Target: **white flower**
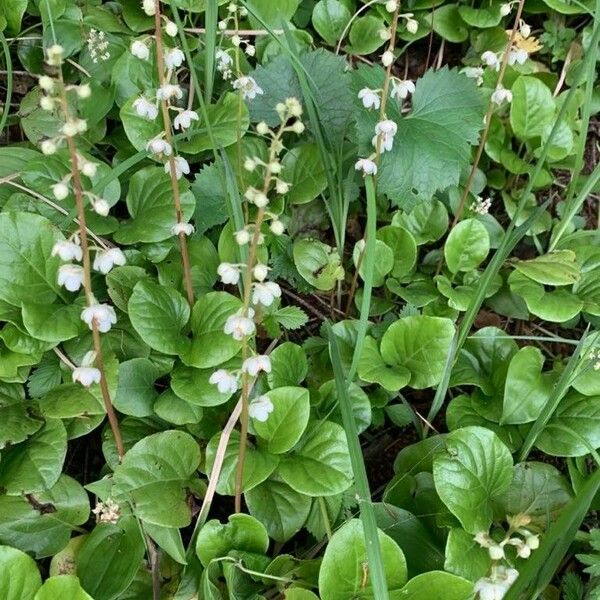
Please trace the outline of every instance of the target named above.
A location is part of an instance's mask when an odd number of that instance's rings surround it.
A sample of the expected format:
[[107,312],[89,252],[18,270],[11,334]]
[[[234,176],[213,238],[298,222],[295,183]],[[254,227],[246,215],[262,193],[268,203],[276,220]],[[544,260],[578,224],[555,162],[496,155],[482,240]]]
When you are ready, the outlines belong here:
[[195,230],[195,228],[192,224],[188,223],[176,223],[171,229],[171,234],[174,236],[178,236],[183,233],[184,235],[189,236],[193,234]]
[[183,63],[185,59],[185,56],[181,49],[177,48],[173,48],[165,52],[164,60],[166,67],[169,69],[179,68]]
[[266,355],[257,355],[246,359],[242,362],[242,371],[250,375],[250,376],[255,377],[262,371],[269,373],[271,372],[271,365],[270,358]]
[[510,65],[519,64],[524,64],[528,58],[528,54],[526,50],[519,48],[514,48],[510,50],[508,57],[508,62]]
[[388,67],[394,62],[395,58],[393,52],[389,50],[386,50],[381,57],[382,65],[383,63],[384,67]]
[[46,54],[46,61],[49,65],[54,66],[60,66],[62,62],[64,53],[64,48],[58,44],[54,44],[47,49]]
[[283,195],[288,193],[290,188],[290,184],[280,179],[277,179],[275,188],[277,193]]
[[[177,179],[181,179],[184,174],[188,175],[190,172],[190,167],[188,161],[184,158],[180,156],[175,156],[173,160],[174,160],[175,170],[175,174]],[[171,173],[170,172],[170,163],[166,163],[164,169],[167,174]]]
[[500,12],[501,16],[508,16],[511,12],[512,8],[510,3],[505,3],[500,6]]
[[158,115],[158,107],[143,96],[139,96],[133,103],[133,108],[135,109],[138,116],[143,117],[149,120],[155,120]]
[[58,284],[64,286],[69,291],[73,292],[78,291],[83,284],[84,278],[84,270],[80,265],[66,264],[60,266],[58,272]]
[[500,545],[495,543],[489,544],[488,551],[489,555],[492,560],[502,560],[505,556],[503,547]]
[[397,132],[397,125],[394,121],[388,120],[385,120],[378,122],[375,128],[375,135],[372,141],[373,146],[377,148],[379,139],[381,140],[380,151],[382,152],[387,151],[391,151],[393,147],[393,141],[394,137]]
[[531,32],[531,28],[525,21],[521,20],[519,31],[523,38],[527,38],[530,36]]
[[256,129],[257,133],[260,135],[266,135],[270,132],[268,125],[263,121],[262,121],[257,124]]
[[165,27],[165,31],[170,37],[174,37],[178,35],[178,30],[177,26],[174,22],[170,21],[168,21]]
[[480,600],[502,600],[508,589],[505,584],[493,581],[487,578],[481,578],[475,583],[474,592],[477,593]]
[[215,56],[217,63],[217,69],[222,72],[228,70],[232,66],[233,62],[233,58],[225,51],[221,49],[218,49],[215,54]]
[[107,216],[109,213],[110,207],[107,201],[99,198],[100,199],[95,199],[92,203],[92,207],[94,211],[101,216]]
[[411,94],[415,92],[415,84],[410,80],[398,80],[394,79],[392,82],[392,89],[391,96],[399,101],[407,98]]
[[407,31],[413,35],[417,33],[419,25],[418,26],[418,22],[414,19],[407,19],[406,26]]
[[243,76],[234,81],[232,85],[234,89],[242,91],[244,100],[245,99],[253,100],[257,95],[261,95],[265,92],[263,90],[252,77],[248,76]]
[[57,152],[57,146],[53,140],[47,139],[49,140],[46,140],[42,141],[40,146],[41,150],[44,155],[51,155]]
[[283,222],[278,219],[274,220],[270,223],[270,228],[271,232],[275,235],[278,236],[282,235],[285,231],[285,227],[283,223]]
[[38,84],[39,83],[40,88],[47,92],[51,92],[53,90],[54,86],[54,80],[50,77],[46,75],[44,75],[39,78]]
[[137,58],[145,61],[149,59],[150,51],[147,45],[139,40],[136,40],[131,43],[130,50],[131,54]]
[[121,512],[118,504],[109,498],[105,503],[101,502],[98,502],[95,508],[91,512],[96,516],[99,523],[109,523],[116,524],[120,518]]
[[257,207],[262,208],[266,206],[269,201],[267,195],[263,192],[253,187],[249,187],[244,194],[244,197],[250,202],[254,203]]
[[253,276],[257,281],[262,282],[267,277],[269,268],[265,265],[259,262],[253,269]]
[[498,70],[500,66],[500,62],[496,53],[490,51],[486,51],[481,55],[481,59],[487,66],[492,67]]
[[530,535],[526,535],[526,539],[525,542],[530,549],[534,550],[539,548],[539,537],[538,535],[528,534]]
[[238,389],[238,378],[225,369],[219,369],[212,374],[209,379],[209,383],[217,386],[218,391],[223,394],[230,394],[235,393]]
[[118,248],[111,248],[105,251],[96,253],[93,265],[94,270],[106,275],[115,265],[122,266],[126,264],[126,258],[122,251]]
[[492,102],[496,104],[500,105],[505,101],[509,103],[512,101],[512,92],[504,87],[500,86],[493,93],[491,97]]
[[461,72],[465,74],[469,78],[476,79],[478,86],[483,82],[483,78],[484,70],[482,67],[465,67]]
[[295,121],[291,127],[291,130],[298,135],[301,135],[305,130],[305,126],[301,121],[297,120],[298,121]]
[[60,201],[65,199],[69,195],[69,191],[68,187],[65,183],[61,181],[61,182],[57,183],[52,186],[52,191],[55,198]]
[[92,330],[96,326],[99,332],[106,333],[111,329],[112,325],[118,322],[114,308],[107,304],[94,304],[83,309],[81,313],[81,318]]
[[76,136],[79,131],[79,128],[76,121],[72,120],[69,120],[62,126],[61,131],[64,135],[68,137],[72,137]]
[[81,366],[75,368],[72,373],[72,379],[74,383],[79,382],[83,387],[88,387],[95,383],[100,383],[101,377],[101,372],[97,368],[91,367]]
[[376,110],[380,108],[380,98],[378,92],[369,88],[363,88],[358,92],[358,97],[362,102],[364,107],[368,109],[372,108],[376,109]]
[[398,7],[398,0],[388,0],[385,5],[386,10],[390,13],[392,13],[396,11]]
[[78,86],[76,90],[78,97],[82,99],[86,99],[90,97],[92,92],[90,85],[86,84],[81,84],[83,85]]
[[170,144],[165,140],[159,137],[157,137],[149,141],[146,147],[147,150],[152,153],[157,155],[161,155],[170,156],[172,152],[172,148]]
[[177,115],[174,120],[174,125],[175,129],[180,129],[184,130],[190,128],[192,121],[199,121],[199,116],[195,111],[189,110],[184,110]]
[[249,416],[254,419],[260,422],[265,422],[274,408],[273,404],[269,397],[265,395],[262,395],[252,400],[249,405]]
[[361,158],[355,163],[355,169],[362,171],[366,175],[373,175],[377,174],[377,166],[375,162],[369,159]]
[[254,312],[252,309],[248,309],[248,316],[244,316],[241,311],[241,310],[228,318],[224,326],[224,333],[231,335],[235,340],[240,341],[247,336],[252,335],[255,331],[255,325],[253,320]]
[[96,164],[89,161],[85,161],[81,166],[81,172],[86,176],[90,178],[94,177],[96,174],[97,170],[97,166]]
[[146,15],[150,16],[154,16],[156,11],[155,8],[155,1],[153,0],[142,0],[142,8]]
[[241,246],[245,245],[249,243],[251,237],[249,232],[245,229],[235,232],[235,239],[237,244]]
[[158,88],[156,96],[158,100],[163,100],[167,101],[173,98],[180,99],[183,97],[183,93],[179,85],[173,84],[166,84]]
[[55,104],[55,100],[51,97],[47,96],[43,96],[40,100],[40,105],[42,109],[46,111],[50,111],[54,110]]
[[254,305],[261,304],[266,307],[270,306],[273,302],[275,298],[280,298],[282,293],[279,284],[269,281],[262,283],[255,283],[252,296],[252,301]]
[[59,241],[54,244],[51,254],[53,256],[58,255],[62,261],[67,261],[74,260],[80,262],[83,256],[82,250],[78,243],[76,243],[69,241]]
[[482,215],[488,214],[491,207],[492,202],[491,198],[484,199],[479,196],[477,196],[475,201],[472,203],[471,208],[475,213]]
[[239,282],[240,276],[240,271],[237,265],[225,262],[219,265],[217,271],[222,283],[226,284],[235,285]]

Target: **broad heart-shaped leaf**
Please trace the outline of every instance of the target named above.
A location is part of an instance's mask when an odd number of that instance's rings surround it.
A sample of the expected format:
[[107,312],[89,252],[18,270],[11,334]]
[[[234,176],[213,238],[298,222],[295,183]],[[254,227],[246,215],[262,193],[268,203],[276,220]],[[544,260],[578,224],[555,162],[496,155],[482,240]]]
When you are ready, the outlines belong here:
[[266,450],[273,454],[282,454],[291,449],[298,441],[306,429],[310,414],[310,403],[308,390],[302,387],[282,387],[272,390],[266,394],[273,404],[273,410],[268,419],[263,422],[253,419],[252,426],[260,440],[264,440]]
[[[135,173],[131,178],[126,200],[128,209],[131,219],[122,223],[114,236],[116,242],[127,245],[142,242],[148,243],[164,241],[172,237],[171,229],[176,223],[176,217],[170,177],[165,172],[163,167],[147,167]],[[185,178],[180,178],[179,183],[180,199],[184,219],[189,220],[193,214],[195,206],[195,197],[189,189],[189,184]]]
[[0,597],[4,600],[34,600],[35,595],[42,584],[41,576],[33,559],[23,552],[14,548],[7,546],[0,546]]
[[576,283],[581,277],[580,269],[576,261],[576,256],[574,252],[570,250],[559,250],[548,254],[542,255],[530,260],[520,260],[513,263],[515,269],[540,284],[556,286],[569,285]]
[[381,354],[385,362],[390,365],[403,367],[411,371],[411,378],[408,385],[416,389],[423,389],[437,384],[441,379],[454,334],[454,326],[451,320],[445,318],[416,315],[399,319],[390,326],[384,335],[381,342]]
[[512,457],[508,449],[493,432],[482,427],[466,427],[447,434],[445,441],[445,448],[434,458],[433,471],[435,487],[441,499],[448,508],[459,520],[466,531],[473,534],[482,531],[488,531],[493,518],[492,505],[493,500],[503,494],[511,484],[513,464]]
[[118,524],[104,523],[97,525],[86,539],[76,556],[77,564],[77,574],[84,589],[96,600],[116,600],[131,583],[141,566],[145,551],[145,547],[139,526],[134,517],[128,516],[121,519]]
[[312,20],[312,24],[321,37],[330,45],[334,45],[339,40],[352,17],[350,10],[339,0],[320,0],[313,9]]
[[401,591],[398,597],[407,600],[429,600],[433,598],[444,598],[444,600],[469,600],[473,597],[474,585],[471,581],[455,575],[441,571],[431,571],[416,576],[407,583]]
[[534,461],[519,463],[514,466],[512,484],[497,501],[496,513],[503,518],[507,515],[525,514],[546,521],[548,525],[573,496],[572,490],[566,477],[552,465]]
[[70,304],[55,303],[45,304],[40,304],[27,300],[22,303],[22,313],[23,323],[29,334],[37,339],[56,344],[73,338],[84,333],[87,327],[81,319],[81,312],[84,306],[84,299],[80,297]]
[[[398,127],[392,151],[383,153],[378,176],[378,189],[399,205],[410,206],[417,200],[430,199],[435,192],[458,184],[461,170],[468,165],[471,155],[470,146],[477,143],[484,113],[484,102],[476,84],[464,75],[445,67],[437,71],[429,70],[416,84],[416,89],[412,99],[412,111],[405,117],[400,116],[399,105],[395,102],[388,103],[388,118],[397,123]],[[361,155],[368,156],[373,150],[372,142],[378,117],[378,111],[366,111],[359,100],[355,96],[355,119]],[[362,88],[381,89],[384,76],[383,68],[360,65],[352,77],[356,94]]]
[[61,598],[72,600],[94,600],[90,595],[85,592],[81,586],[78,578],[74,575],[57,575],[46,580],[35,596],[34,600],[57,600]]
[[400,365],[394,366],[387,365],[380,354],[377,341],[368,335],[365,339],[358,367],[358,376],[364,381],[370,383],[377,383],[385,389],[389,391],[397,391],[407,385],[411,378],[411,373],[407,368]]
[[66,546],[71,536],[72,529],[88,521],[90,509],[88,495],[77,481],[63,474],[51,489],[43,492],[30,494],[27,498],[23,496],[0,496],[0,543],[9,544],[34,555],[37,559],[54,555]]
[[136,284],[128,303],[129,317],[134,328],[143,340],[153,349],[166,354],[178,354],[186,351],[190,344],[189,340],[182,334],[182,330],[189,320],[190,314],[190,307],[184,297],[177,291],[169,287],[160,285],[149,280],[142,280]]
[[197,469],[200,461],[200,451],[198,445],[192,436],[180,431],[164,431],[144,438],[127,451],[122,463],[115,468],[113,480],[115,497],[132,500],[136,515],[141,519],[157,525],[172,527],[186,527],[189,523],[192,516],[186,500],[185,488],[189,479]]
[[176,395],[187,402],[194,405],[206,407],[216,406],[226,403],[231,397],[233,393],[220,393],[216,385],[209,382],[210,376],[214,373],[214,369],[198,369],[181,365],[177,365],[173,371],[171,377],[171,388]]
[[240,513],[229,516],[228,523],[224,525],[217,520],[210,520],[201,528],[196,543],[196,552],[203,566],[207,567],[212,560],[226,556],[232,550],[261,554],[266,553],[269,545],[269,539],[268,534],[263,524],[252,516]]
[[[322,598],[329,600],[346,600],[356,598],[376,600],[370,578],[363,526],[360,520],[352,519],[335,532],[326,549],[319,573],[319,591]],[[401,598],[399,591],[406,582],[407,572],[405,557],[398,545],[386,534],[378,529],[378,535],[382,561],[388,589],[391,598]]]
[[57,283],[57,274],[61,259],[51,256],[52,249],[56,241],[64,239],[58,229],[54,227],[50,221],[41,216],[29,213],[5,212],[0,215],[0,299],[20,308],[22,302],[32,302],[40,304],[49,304],[62,294]]
[[271,477],[245,494],[245,499],[250,513],[264,525],[270,537],[276,541],[282,543],[287,541],[300,530],[309,514],[311,505],[311,498],[294,490],[286,484],[275,477]]
[[284,386],[292,386],[301,384],[307,376],[308,370],[308,365],[305,351],[302,347],[291,342],[285,342],[280,345],[270,354],[271,366],[271,372],[267,374],[267,378],[269,385],[272,389]]
[[338,424],[328,421],[315,421],[310,424],[301,440],[291,452],[283,456],[277,472],[288,485],[298,492],[312,496],[328,496],[340,493],[349,488],[352,482],[352,471],[346,438],[343,428]]
[[227,319],[241,308],[242,304],[240,299],[226,292],[210,292],[198,300],[194,306],[191,318],[192,339],[190,347],[179,352],[182,361],[189,366],[205,369],[217,366],[229,360],[238,354],[241,348],[241,342],[234,339],[231,335],[224,333],[224,327]]
[[27,440],[8,449],[3,451],[0,472],[0,489],[4,489],[5,493],[17,495],[45,490],[51,488],[57,482],[61,472],[67,448],[67,437],[65,428],[61,420],[55,419],[48,419],[43,427]]
[[490,242],[489,235],[484,225],[476,219],[473,218],[460,221],[451,231],[444,246],[444,256],[449,269],[452,273],[456,273],[460,271],[471,271],[480,265],[488,255],[490,247]]
[[15,397],[0,393],[0,422],[2,426],[0,429],[0,450],[7,446],[17,444],[23,441],[38,430],[44,422],[31,416],[28,411],[29,405],[22,397]]
[[[270,476],[277,466],[279,458],[262,450],[247,447],[243,474],[242,491],[246,492],[257,486]],[[216,490],[220,495],[234,495],[240,440],[239,433],[234,431],[229,440]],[[206,449],[206,473],[211,474],[219,441],[221,434],[216,434],[209,442]]]
[[550,394],[555,378],[552,374],[541,374],[544,358],[539,348],[528,346],[519,350],[512,358],[508,368],[505,386],[501,424],[521,424],[533,421],[538,417]]
[[350,29],[349,36],[350,45],[348,52],[355,55],[371,54],[385,43],[378,34],[385,25],[381,19],[372,15],[365,15],[367,16],[355,18]]
[[600,396],[586,396],[576,393],[571,393],[562,400],[558,408],[536,441],[536,447],[548,454],[555,456],[571,457],[576,456],[583,456],[589,453],[591,448],[596,449],[600,447]]
[[524,140],[541,136],[553,120],[555,111],[555,102],[551,91],[544,82],[537,78],[528,76],[519,76],[511,87],[513,97],[510,108],[510,122],[514,133],[519,139]]
[[116,392],[113,396],[113,403],[116,409],[125,414],[138,417],[151,417],[154,413],[153,409],[154,401],[159,396],[154,384],[160,375],[160,370],[152,361],[146,358],[134,358],[119,364],[118,379],[118,386]]

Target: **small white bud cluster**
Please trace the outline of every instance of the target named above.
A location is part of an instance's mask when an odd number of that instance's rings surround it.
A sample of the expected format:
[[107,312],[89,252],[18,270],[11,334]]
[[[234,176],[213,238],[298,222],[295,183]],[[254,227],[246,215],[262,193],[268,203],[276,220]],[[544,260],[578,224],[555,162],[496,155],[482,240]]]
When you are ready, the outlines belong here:
[[118,504],[110,498],[105,502],[98,502],[92,512],[96,516],[98,523],[109,523],[116,524],[122,515]]
[[223,19],[218,22],[218,29],[221,31],[225,31],[229,28],[230,24],[236,31],[239,30],[238,23],[238,19],[246,17],[248,14],[248,10],[244,7],[239,5],[235,2],[229,2],[227,9],[227,16]]
[[589,351],[588,357],[590,360],[594,362],[593,368],[597,371],[600,370],[600,348],[596,349],[593,349]]
[[475,200],[471,206],[471,210],[477,214],[484,215],[488,214],[492,204],[492,201],[490,197],[484,199],[478,195]]
[[89,32],[86,40],[88,52],[93,63],[103,62],[109,60],[111,56],[109,49],[109,43],[105,31],[98,31],[92,28]]

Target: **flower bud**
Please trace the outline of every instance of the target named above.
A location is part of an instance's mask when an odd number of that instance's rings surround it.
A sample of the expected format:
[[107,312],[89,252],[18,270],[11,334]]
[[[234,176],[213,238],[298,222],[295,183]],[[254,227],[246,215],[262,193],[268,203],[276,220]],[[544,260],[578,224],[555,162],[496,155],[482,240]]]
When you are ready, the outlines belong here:
[[388,50],[383,53],[383,54],[381,58],[382,63],[384,67],[388,67],[393,63],[395,58],[393,52],[389,50]]
[[53,90],[54,86],[54,81],[51,77],[44,75],[39,78],[39,84],[42,89],[47,92],[51,92]]
[[77,93],[78,97],[82,99],[86,99],[90,97],[91,95],[91,87],[87,84],[83,84],[77,87]]
[[168,21],[165,27],[165,31],[170,37],[174,37],[178,35],[178,30],[177,26],[174,22],[170,21]]
[[269,129],[268,125],[264,122],[259,122],[256,128],[258,134],[262,135],[266,135],[269,133]]
[[52,186],[52,191],[55,198],[60,201],[66,199],[69,194],[69,190],[67,185],[63,181],[58,183]]
[[46,155],[51,155],[57,152],[57,147],[54,141],[50,140],[43,140],[40,145],[42,153]]
[[390,13],[391,13],[395,12],[398,8],[398,1],[396,0],[388,0],[385,5],[386,10]]

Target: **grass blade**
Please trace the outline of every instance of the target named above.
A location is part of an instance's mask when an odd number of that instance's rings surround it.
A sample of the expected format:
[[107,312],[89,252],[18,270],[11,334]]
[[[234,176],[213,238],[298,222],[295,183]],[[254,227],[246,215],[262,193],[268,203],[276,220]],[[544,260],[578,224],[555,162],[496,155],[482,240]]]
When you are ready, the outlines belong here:
[[7,122],[9,115],[12,97],[13,87],[12,66],[12,62],[9,49],[6,38],[2,32],[0,32],[0,46],[1,44],[5,56],[6,68],[6,77],[7,81],[6,86],[6,98],[5,98],[3,111],[0,120],[0,136],[1,136]]
[[378,531],[375,514],[371,500],[371,495],[365,466],[350,400],[348,393],[348,380],[344,374],[336,338],[330,324],[326,322],[329,341],[329,350],[334,372],[337,392],[343,424],[347,439],[350,458],[354,475],[356,492],[359,500],[360,515],[363,526],[369,569],[369,574],[372,585],[374,598],[378,600],[388,600],[389,596],[379,541]]
[[205,16],[205,84],[204,97],[206,105],[211,103],[214,84],[215,68],[215,56],[217,41],[218,5],[217,0],[207,0]]

